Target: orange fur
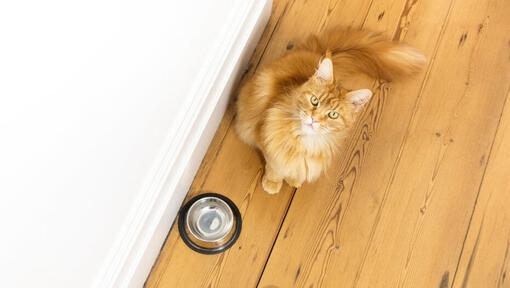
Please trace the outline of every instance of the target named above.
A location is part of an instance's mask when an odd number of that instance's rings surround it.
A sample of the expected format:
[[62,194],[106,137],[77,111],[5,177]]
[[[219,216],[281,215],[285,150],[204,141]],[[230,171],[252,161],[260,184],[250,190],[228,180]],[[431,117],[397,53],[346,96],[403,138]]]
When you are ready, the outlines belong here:
[[350,92],[342,87],[341,82],[343,76],[361,72],[375,78],[390,80],[413,73],[419,70],[425,62],[425,57],[412,47],[392,42],[384,38],[379,34],[365,31],[336,29],[319,36],[312,36],[295,50],[275,61],[260,71],[242,87],[237,104],[236,132],[244,142],[261,150],[266,162],[265,173],[262,179],[263,189],[271,194],[279,192],[283,179],[291,186],[298,187],[305,181],[312,181],[319,177],[326,168],[356,120],[359,110],[370,100],[371,92],[365,89]]

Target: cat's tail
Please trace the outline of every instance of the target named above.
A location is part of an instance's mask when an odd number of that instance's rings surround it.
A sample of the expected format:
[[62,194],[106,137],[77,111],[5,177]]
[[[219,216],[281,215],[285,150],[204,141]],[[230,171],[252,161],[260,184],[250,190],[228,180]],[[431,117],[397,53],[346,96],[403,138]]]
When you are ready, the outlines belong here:
[[407,45],[391,41],[378,33],[368,31],[345,29],[334,29],[322,35],[318,36],[312,36],[303,44],[301,48],[320,53],[324,55],[327,50],[331,51],[334,68],[339,67],[346,73],[360,72],[364,73],[372,77],[389,81],[393,80],[416,73],[426,64],[426,57],[416,49]]

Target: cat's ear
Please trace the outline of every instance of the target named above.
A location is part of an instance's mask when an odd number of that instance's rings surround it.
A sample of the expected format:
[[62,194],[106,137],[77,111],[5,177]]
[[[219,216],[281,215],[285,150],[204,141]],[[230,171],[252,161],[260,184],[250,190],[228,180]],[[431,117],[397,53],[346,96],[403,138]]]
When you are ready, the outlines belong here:
[[320,61],[315,73],[314,76],[317,79],[319,79],[324,81],[333,82],[333,64],[331,58],[331,54],[327,52],[326,57],[325,57]]
[[350,102],[355,105],[355,111],[360,111],[362,107],[363,108],[365,104],[369,102],[372,96],[372,92],[368,89],[358,89],[360,90],[355,90],[347,93],[346,95]]

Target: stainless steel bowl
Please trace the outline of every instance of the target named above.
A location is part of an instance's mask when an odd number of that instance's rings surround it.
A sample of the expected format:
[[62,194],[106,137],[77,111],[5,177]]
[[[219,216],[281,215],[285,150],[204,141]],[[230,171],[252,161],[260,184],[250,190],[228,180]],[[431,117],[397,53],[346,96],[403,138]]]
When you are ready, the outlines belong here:
[[238,238],[240,234],[242,221],[240,213],[238,209],[232,201],[223,195],[212,193],[207,193],[195,197],[185,204],[181,209],[178,221],[179,234],[187,246],[196,251],[205,254],[215,254],[224,251],[232,246]]
[[187,229],[194,237],[201,241],[208,242],[218,242],[224,239],[228,235],[232,228],[234,223],[234,218],[232,210],[227,203],[219,198],[210,196],[202,198],[192,204],[187,213],[186,220]]

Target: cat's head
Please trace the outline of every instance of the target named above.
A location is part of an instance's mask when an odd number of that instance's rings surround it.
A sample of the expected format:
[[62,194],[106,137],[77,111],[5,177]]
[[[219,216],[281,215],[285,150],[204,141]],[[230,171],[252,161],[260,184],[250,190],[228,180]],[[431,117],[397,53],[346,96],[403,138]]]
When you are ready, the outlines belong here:
[[328,52],[325,57],[319,62],[314,75],[310,77],[307,81],[294,91],[296,101],[298,117],[301,122],[301,134],[308,136],[320,136],[340,134],[345,132],[353,123],[357,114],[366,103],[370,100],[372,93],[369,89],[363,89],[352,91],[348,91],[340,88],[335,81],[333,71],[333,63]]

